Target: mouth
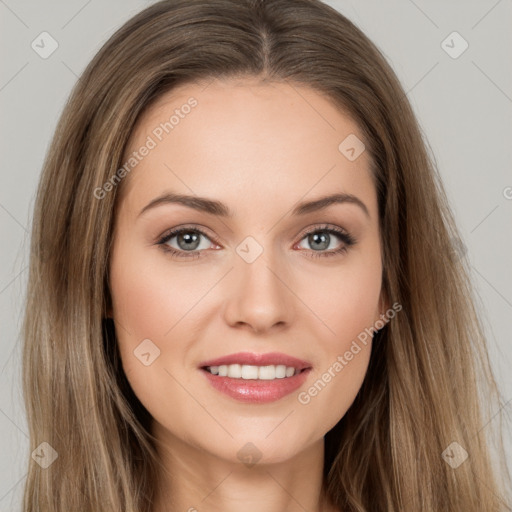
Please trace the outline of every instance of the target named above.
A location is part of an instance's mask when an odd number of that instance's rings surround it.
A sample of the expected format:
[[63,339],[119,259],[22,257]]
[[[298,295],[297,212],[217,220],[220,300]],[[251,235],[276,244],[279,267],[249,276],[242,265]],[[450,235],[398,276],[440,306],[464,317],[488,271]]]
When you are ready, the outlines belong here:
[[284,354],[276,353],[263,354],[243,353],[238,353],[202,363],[199,368],[213,387],[218,391],[238,401],[249,403],[263,403],[272,402],[283,398],[299,388],[305,381],[312,368],[310,363]]

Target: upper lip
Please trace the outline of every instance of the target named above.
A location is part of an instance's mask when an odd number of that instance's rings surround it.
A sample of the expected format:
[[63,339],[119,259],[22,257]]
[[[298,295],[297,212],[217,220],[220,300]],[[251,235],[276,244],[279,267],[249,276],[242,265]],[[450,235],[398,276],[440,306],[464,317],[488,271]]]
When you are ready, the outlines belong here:
[[301,370],[311,368],[311,364],[309,362],[281,353],[276,352],[259,354],[257,353],[243,352],[239,352],[203,362],[199,365],[201,368],[215,366],[235,364],[259,366],[278,365],[283,365]]

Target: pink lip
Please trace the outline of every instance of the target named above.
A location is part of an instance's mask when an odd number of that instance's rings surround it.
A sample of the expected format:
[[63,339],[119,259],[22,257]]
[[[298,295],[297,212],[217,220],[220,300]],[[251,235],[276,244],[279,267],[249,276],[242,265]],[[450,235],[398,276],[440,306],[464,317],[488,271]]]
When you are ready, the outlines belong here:
[[311,364],[306,361],[281,353],[276,352],[261,354],[246,352],[240,352],[200,363],[199,367],[227,365],[234,364],[262,366],[273,365],[283,365],[296,368],[300,370],[311,368]]
[[248,380],[225,377],[221,377],[210,373],[206,370],[201,370],[213,387],[219,391],[239,401],[249,403],[266,403],[278,400],[297,390],[305,381],[311,369],[305,369],[300,373],[291,377],[268,381],[264,380]]
[[[201,363],[200,367],[203,373],[213,387],[219,391],[239,401],[249,403],[266,403],[278,400],[297,390],[305,382],[312,366],[307,362],[284,354],[278,353],[256,354],[244,352],[230,355]],[[212,374],[204,368],[208,366],[219,366],[225,364],[241,364],[261,366],[270,365],[283,365],[301,370],[301,372],[291,377],[271,380],[241,379],[230,378]]]

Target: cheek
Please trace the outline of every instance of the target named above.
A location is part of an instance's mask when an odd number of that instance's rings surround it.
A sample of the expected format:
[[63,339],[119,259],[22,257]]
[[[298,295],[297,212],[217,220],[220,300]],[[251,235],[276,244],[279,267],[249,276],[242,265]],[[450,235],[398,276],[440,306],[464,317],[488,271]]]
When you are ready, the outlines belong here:
[[297,397],[303,414],[313,422],[319,430],[325,432],[331,429],[345,414],[354,400],[361,386],[367,371],[371,353],[373,326],[379,314],[378,306],[381,288],[381,267],[379,259],[370,263],[365,261],[338,269],[328,281],[323,280],[326,285],[323,289],[315,288],[308,295],[316,315],[322,320],[317,336],[319,349],[322,353],[321,362],[311,377],[309,384]]
[[[367,328],[371,327],[377,319],[379,314],[379,300],[381,292],[381,265],[380,260],[376,258],[371,261],[353,258],[350,262],[335,269],[328,276],[324,271],[323,275],[313,276],[302,293],[307,297],[307,304],[318,318],[322,320],[322,338],[332,340],[328,345],[328,351],[344,351],[351,341]],[[316,282],[318,286],[311,286]]]
[[[117,338],[123,369],[134,392],[143,405],[147,408],[153,417],[157,417],[169,407],[183,407],[185,399],[180,388],[168,373],[174,374],[173,365],[183,367],[189,341],[182,330],[189,327],[187,313],[204,293],[200,282],[192,281],[190,273],[182,272],[177,264],[172,271],[164,256],[146,248],[132,249],[137,244],[133,243],[128,251],[130,244],[120,245],[114,254],[112,259],[110,283]],[[178,345],[167,343],[175,337],[183,341]],[[144,363],[144,354],[149,354]]]
[[372,341],[372,327],[379,294],[371,293],[368,288],[360,288],[359,294],[346,288],[346,296],[338,291],[337,295],[333,294],[338,300],[336,305],[326,304],[323,317],[324,321],[335,334],[333,334],[322,328],[327,334],[317,338],[318,347],[321,354],[320,361],[304,388],[298,393],[297,398],[302,417],[306,418],[311,432],[324,433],[333,428],[349,409],[361,387],[367,371],[371,353]]
[[148,338],[158,340],[163,340],[169,332],[187,313],[205,292],[207,283],[195,278],[192,272],[186,271],[176,263],[170,264],[165,260],[165,255],[156,253],[156,248],[151,248],[150,254],[134,251],[127,257],[112,260],[111,287],[114,311],[116,317],[134,341]]
[[[163,344],[164,334],[173,328],[173,327],[185,313],[183,303],[183,296],[180,292],[182,285],[179,274],[171,277],[165,275],[152,255],[144,254],[142,249],[136,249],[136,243],[126,243],[118,246],[112,258],[110,284],[118,344],[126,375],[135,380],[141,374],[151,377],[155,372],[145,371],[160,366]],[[152,358],[158,354],[151,366],[145,367],[135,355],[144,340],[151,340],[150,344],[146,341]]]

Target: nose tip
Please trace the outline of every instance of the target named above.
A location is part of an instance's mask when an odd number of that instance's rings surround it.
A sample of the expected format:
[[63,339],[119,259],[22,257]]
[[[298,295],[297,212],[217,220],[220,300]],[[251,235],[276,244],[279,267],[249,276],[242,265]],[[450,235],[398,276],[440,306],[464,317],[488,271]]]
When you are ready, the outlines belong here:
[[[243,258],[231,279],[233,286],[226,305],[225,312],[226,321],[232,326],[240,327],[249,326],[256,333],[262,333],[270,329],[281,328],[285,327],[291,320],[292,313],[291,294],[283,282],[260,255],[250,264]],[[250,251],[251,242],[247,242]]]

